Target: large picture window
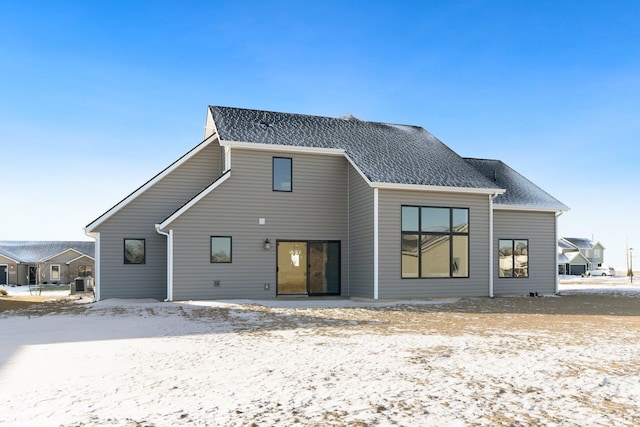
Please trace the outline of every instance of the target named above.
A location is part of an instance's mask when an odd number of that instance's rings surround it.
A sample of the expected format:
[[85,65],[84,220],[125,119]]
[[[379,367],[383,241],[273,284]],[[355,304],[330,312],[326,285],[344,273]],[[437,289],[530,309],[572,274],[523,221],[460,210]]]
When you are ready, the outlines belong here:
[[402,278],[468,277],[469,277],[469,208],[402,206],[401,210],[402,259],[401,264]]
[[499,277],[504,278],[524,278],[529,277],[528,268],[528,240],[524,239],[499,239]]
[[232,263],[232,238],[228,236],[212,236],[210,246],[211,246],[210,259],[211,263]]
[[145,252],[145,239],[124,239],[124,264],[145,264],[146,257]]
[[288,192],[292,191],[292,158],[273,157],[272,172],[272,185],[273,191]]

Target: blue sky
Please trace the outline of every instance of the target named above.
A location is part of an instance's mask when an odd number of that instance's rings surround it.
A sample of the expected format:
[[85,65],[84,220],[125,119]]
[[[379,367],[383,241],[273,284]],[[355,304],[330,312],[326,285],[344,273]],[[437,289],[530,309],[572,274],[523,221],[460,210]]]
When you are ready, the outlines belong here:
[[501,159],[572,208],[559,218],[561,236],[594,237],[606,247],[605,263],[624,270],[626,241],[640,250],[640,232],[637,228],[640,137],[640,4],[635,1],[272,1],[201,2],[137,1],[0,1],[0,182],[3,204],[0,208],[0,240],[86,240],[82,228],[202,140],[207,104],[332,116],[350,113],[362,119],[423,126],[462,156]]

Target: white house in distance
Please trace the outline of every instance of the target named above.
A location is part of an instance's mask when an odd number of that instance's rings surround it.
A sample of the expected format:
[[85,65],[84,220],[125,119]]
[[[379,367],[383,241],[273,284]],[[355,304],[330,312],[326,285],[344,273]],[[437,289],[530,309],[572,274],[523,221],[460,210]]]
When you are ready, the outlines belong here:
[[490,296],[502,294],[553,293],[557,288],[557,216],[569,208],[499,160],[463,158],[421,127],[366,121],[349,116],[337,118],[214,106],[208,108],[203,141],[85,227],[86,234],[96,239],[96,298],[151,298],[171,300],[243,298],[260,299],[280,297],[330,295],[371,300],[457,296]]
[[604,246],[599,242],[595,242],[586,238],[564,237],[558,241],[558,261],[560,274],[575,275],[582,275],[588,270],[598,267],[602,267],[604,259]]

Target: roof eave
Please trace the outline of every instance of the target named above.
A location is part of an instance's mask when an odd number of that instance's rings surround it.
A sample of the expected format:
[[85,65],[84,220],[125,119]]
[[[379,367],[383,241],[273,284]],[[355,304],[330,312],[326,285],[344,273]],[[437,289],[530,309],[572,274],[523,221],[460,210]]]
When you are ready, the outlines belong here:
[[567,212],[571,209],[567,207],[540,207],[536,206],[516,205],[512,205],[494,204],[494,210],[522,211],[527,211],[550,212],[563,212],[561,213]]
[[474,194],[497,195],[505,193],[506,189],[494,188],[484,188],[464,187],[442,186],[415,184],[392,183],[380,182],[371,182],[371,187],[382,189],[405,190],[438,192],[457,193]]

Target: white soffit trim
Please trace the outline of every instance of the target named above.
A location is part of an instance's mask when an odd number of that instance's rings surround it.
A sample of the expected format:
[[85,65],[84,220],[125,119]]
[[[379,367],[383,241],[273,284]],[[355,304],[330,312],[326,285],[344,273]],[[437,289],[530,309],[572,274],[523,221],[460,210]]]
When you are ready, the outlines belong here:
[[156,225],[156,230],[162,230],[187,211],[201,200],[224,182],[232,175],[230,170],[197,195],[161,223]]
[[507,191],[504,189],[478,188],[466,187],[438,186],[414,184],[388,183],[380,182],[372,182],[372,186],[377,188],[384,189],[423,191],[455,193],[480,194],[502,194]]
[[186,162],[216,139],[218,133],[214,133],[162,171],[144,184],[102,215],[85,227],[85,233],[89,234],[117,212],[126,206],[149,188],[156,184],[162,179]]
[[532,207],[527,206],[505,205],[499,205],[494,203],[493,208],[494,210],[515,211],[524,211],[547,212],[566,212],[570,210],[569,208],[563,209],[554,208]]
[[344,149],[339,149],[315,147],[298,146],[274,144],[268,144],[248,142],[229,141],[221,140],[220,145],[225,147],[238,148],[267,151],[277,151],[311,154],[319,154],[340,156],[345,154]]

